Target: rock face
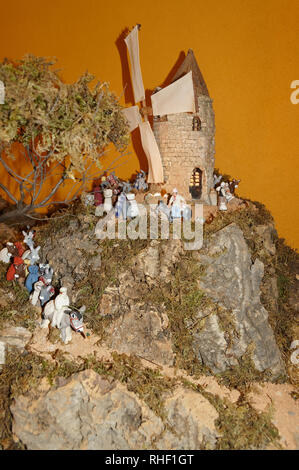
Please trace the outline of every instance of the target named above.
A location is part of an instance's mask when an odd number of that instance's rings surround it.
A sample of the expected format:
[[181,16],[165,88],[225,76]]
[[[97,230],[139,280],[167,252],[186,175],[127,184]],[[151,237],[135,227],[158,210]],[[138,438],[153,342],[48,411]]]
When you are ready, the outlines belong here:
[[143,358],[163,364],[168,365],[172,365],[174,361],[174,357],[169,332],[167,329],[168,325],[168,318],[161,307],[160,312],[156,307],[152,307],[141,303],[130,303],[127,311],[123,315],[113,322],[112,326],[108,333],[109,338],[106,343],[112,350],[116,350],[121,353],[138,355]]
[[95,239],[90,238],[90,230],[84,229],[84,223],[81,227],[79,220],[73,219],[67,228],[64,235],[60,234],[57,238],[52,237],[46,240],[43,244],[41,252],[41,258],[43,262],[48,262],[54,270],[54,275],[61,280],[61,284],[68,288],[68,296],[72,297],[71,290],[74,284],[74,279],[82,279],[86,274],[86,269],[90,268],[95,271],[101,267],[101,259],[100,250]]
[[215,427],[215,421],[218,417],[218,413],[206,398],[193,391],[187,390],[182,387],[178,387],[174,392],[172,396],[165,401],[165,408],[167,411],[167,422],[171,429],[175,429],[176,435],[167,430],[158,442],[158,447],[162,449],[179,449],[186,450],[191,448],[196,449],[203,447],[213,449],[216,443],[218,434]]
[[28,342],[31,340],[32,334],[27,329],[22,327],[8,326],[0,331],[0,369],[1,365],[5,364],[6,351],[14,347],[18,348],[19,350],[23,350]]
[[284,364],[272,330],[268,322],[268,313],[262,305],[260,299],[260,285],[264,272],[264,264],[258,259],[253,263],[245,240],[242,231],[235,224],[231,224],[213,235],[203,252],[199,252],[199,260],[206,268],[203,276],[200,281],[200,286],[212,300],[220,305],[230,317],[232,326],[228,332],[221,327],[221,322],[217,315],[208,311],[199,311],[199,317],[206,317],[204,326],[194,337],[194,346],[202,362],[211,368],[215,373],[223,371],[237,364],[239,359],[246,351],[250,345],[254,345],[252,357],[256,369],[260,371],[270,370],[274,377],[285,373]]
[[164,244],[153,239],[148,248],[144,250],[133,260],[131,268],[119,275],[119,287],[108,288],[103,295],[100,308],[103,315],[109,314],[116,317],[107,335],[106,345],[119,352],[128,354],[132,353],[137,354],[146,359],[172,366],[174,359],[170,335],[168,328],[168,319],[163,305],[156,306],[143,299],[153,285],[157,285],[161,281],[167,281],[173,264],[178,260],[182,251],[181,240],[171,240]]
[[[218,415],[215,409],[198,393],[189,392],[185,395],[180,388],[167,401],[169,423],[176,428],[176,434],[166,430],[165,423],[148,408],[134,393],[130,392],[121,384],[113,380],[108,380],[91,370],[87,370],[74,375],[68,380],[60,378],[56,386],[50,387],[48,382],[42,382],[37,390],[26,396],[19,396],[11,408],[13,416],[13,432],[16,438],[20,440],[31,450],[80,450],[141,449],[152,448],[155,442],[158,449],[173,448],[196,449],[207,443],[213,448],[217,435],[214,422]],[[191,416],[191,407],[196,411]],[[186,433],[186,425],[191,427]]]

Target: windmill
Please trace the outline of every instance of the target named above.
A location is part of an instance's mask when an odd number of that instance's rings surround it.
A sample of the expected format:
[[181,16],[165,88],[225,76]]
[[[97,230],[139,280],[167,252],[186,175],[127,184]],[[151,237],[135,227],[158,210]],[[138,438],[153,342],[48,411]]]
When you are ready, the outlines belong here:
[[[138,32],[141,25],[136,25],[125,39],[130,58],[131,66],[131,74],[135,105],[123,110],[129,124],[130,133],[138,127],[140,132],[142,146],[147,157],[149,169],[147,183],[164,183],[164,176],[161,156],[160,151],[148,119],[149,114],[157,116],[187,112],[196,112],[192,75],[192,71],[180,78],[170,85],[158,91],[151,96],[152,108],[146,106],[145,93],[141,71],[139,55],[139,47]],[[141,110],[139,107],[137,103],[141,103]],[[143,121],[141,115],[144,119]]]

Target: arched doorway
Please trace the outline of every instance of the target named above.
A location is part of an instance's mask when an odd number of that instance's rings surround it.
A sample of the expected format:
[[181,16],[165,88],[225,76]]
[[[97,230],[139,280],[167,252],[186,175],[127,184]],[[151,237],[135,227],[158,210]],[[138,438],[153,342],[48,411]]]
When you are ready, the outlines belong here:
[[203,172],[199,168],[195,168],[192,173],[189,184],[189,191],[192,197],[192,199],[200,199],[202,194],[202,176]]

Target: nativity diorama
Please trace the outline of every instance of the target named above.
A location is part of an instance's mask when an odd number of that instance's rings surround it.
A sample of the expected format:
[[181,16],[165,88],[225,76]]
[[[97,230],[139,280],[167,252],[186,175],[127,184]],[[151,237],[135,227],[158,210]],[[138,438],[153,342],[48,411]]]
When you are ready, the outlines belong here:
[[[272,216],[262,204],[237,196],[240,181],[215,168],[215,124],[213,102],[193,51],[189,49],[165,87],[157,86],[146,98],[139,56],[139,24],[121,36],[127,47],[134,103],[123,108],[107,83],[90,84],[95,77],[86,73],[73,84],[64,84],[51,61],[30,55],[17,62],[5,60],[0,64],[0,243],[0,449],[69,450],[288,449],[298,448],[298,333],[298,254],[278,237]],[[169,236],[166,240],[146,227],[146,237],[102,236],[104,223],[127,227],[140,225],[145,213],[146,219],[167,224]],[[185,250],[182,238],[174,236],[175,222],[189,223],[193,228],[198,221],[195,208],[202,207],[201,225],[204,241],[199,249]],[[140,141],[148,166],[140,168],[127,180],[120,178],[118,169],[130,156],[127,151],[131,133]],[[100,164],[107,151],[117,154],[107,168]]]

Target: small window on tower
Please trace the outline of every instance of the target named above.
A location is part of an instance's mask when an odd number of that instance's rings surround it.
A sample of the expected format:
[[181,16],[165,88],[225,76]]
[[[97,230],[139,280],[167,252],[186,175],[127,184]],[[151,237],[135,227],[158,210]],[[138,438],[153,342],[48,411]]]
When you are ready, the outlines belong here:
[[168,121],[167,115],[163,115],[165,116],[154,116],[154,120],[157,122],[164,122]]
[[195,116],[193,117],[192,130],[195,131],[200,131],[201,129],[201,121],[199,117],[200,116]]

